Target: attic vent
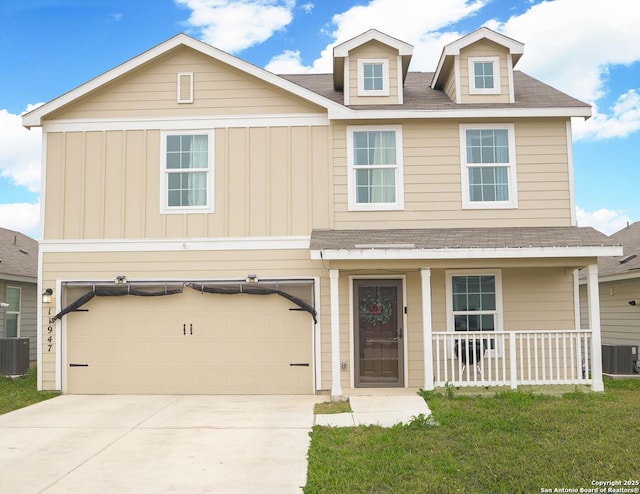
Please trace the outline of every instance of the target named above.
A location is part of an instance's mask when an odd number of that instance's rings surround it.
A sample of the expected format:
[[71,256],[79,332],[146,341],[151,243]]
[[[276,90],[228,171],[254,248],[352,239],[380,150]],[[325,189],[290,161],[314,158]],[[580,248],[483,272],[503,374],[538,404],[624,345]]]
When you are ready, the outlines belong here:
[[177,74],[177,103],[193,103],[193,72],[182,72]]
[[622,264],[626,263],[636,258],[637,256],[636,254],[632,254],[632,255],[627,256],[620,260],[619,263]]

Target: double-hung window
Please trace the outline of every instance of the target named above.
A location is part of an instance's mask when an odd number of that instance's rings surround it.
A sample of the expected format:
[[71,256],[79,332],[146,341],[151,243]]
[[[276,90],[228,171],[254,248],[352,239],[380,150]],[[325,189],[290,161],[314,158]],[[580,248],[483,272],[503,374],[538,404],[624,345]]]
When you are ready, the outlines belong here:
[[358,96],[389,96],[389,59],[358,59]]
[[517,186],[515,141],[514,128],[513,124],[497,124],[475,125],[460,125],[462,177],[462,200],[464,208],[517,208]]
[[162,213],[209,212],[213,211],[213,195],[212,191],[213,181],[212,137],[210,133],[190,132],[192,133],[164,133],[163,138],[162,160],[163,164],[163,175],[161,195],[163,199],[162,206]]
[[18,287],[14,287],[8,286],[6,294],[6,302],[9,306],[6,308],[5,323],[5,337],[18,337],[20,333],[20,323],[21,301],[21,289]]
[[469,67],[469,94],[501,94],[500,81],[500,68],[499,57],[491,57],[470,57],[468,61]]
[[348,179],[348,201],[350,210],[379,210],[400,209],[404,208],[402,159],[402,138],[400,126],[385,126],[381,127],[359,126],[347,127]]
[[[468,273],[461,273],[451,272],[447,273],[447,299],[449,330],[458,331],[501,331],[501,280],[499,272],[479,271]],[[485,342],[487,350],[496,350],[496,342],[494,338],[488,338]]]

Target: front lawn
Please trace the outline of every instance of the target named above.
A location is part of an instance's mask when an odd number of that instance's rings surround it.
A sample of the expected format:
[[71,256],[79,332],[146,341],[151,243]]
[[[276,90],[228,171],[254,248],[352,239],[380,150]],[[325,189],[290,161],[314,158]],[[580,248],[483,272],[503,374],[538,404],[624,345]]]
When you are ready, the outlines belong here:
[[37,392],[37,368],[30,368],[26,376],[19,377],[14,379],[3,376],[0,376],[0,414],[3,414],[59,395],[59,392]]
[[594,488],[593,481],[640,480],[639,448],[640,432],[640,380],[607,381],[605,394],[576,392],[557,397],[518,392],[509,392],[487,397],[470,397],[456,392],[443,394],[424,393],[435,420],[416,419],[412,424],[388,429],[377,427],[337,428],[315,426],[311,436],[306,494],[317,493],[538,493],[564,489]]

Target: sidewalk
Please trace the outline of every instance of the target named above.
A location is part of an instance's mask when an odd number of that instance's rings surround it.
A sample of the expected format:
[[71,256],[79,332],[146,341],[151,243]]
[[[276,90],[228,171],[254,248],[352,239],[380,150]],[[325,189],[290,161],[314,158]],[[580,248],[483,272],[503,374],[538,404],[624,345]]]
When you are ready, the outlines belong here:
[[415,417],[421,414],[426,417],[431,413],[424,399],[419,396],[392,395],[386,396],[357,395],[348,397],[352,412],[348,413],[328,414],[315,414],[315,424],[324,426],[345,427],[364,425],[378,425],[384,427],[391,427],[399,423],[407,424]]

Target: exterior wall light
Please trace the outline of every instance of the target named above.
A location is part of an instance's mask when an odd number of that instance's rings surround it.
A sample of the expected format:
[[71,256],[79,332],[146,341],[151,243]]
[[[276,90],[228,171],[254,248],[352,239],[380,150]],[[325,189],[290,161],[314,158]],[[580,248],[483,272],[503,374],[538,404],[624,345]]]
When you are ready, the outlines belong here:
[[256,283],[259,281],[257,275],[255,274],[248,274],[246,278],[246,282],[249,283]]
[[47,304],[51,303],[51,297],[53,293],[53,290],[50,288],[46,288],[42,294],[42,302],[43,304]]
[[115,284],[127,284],[127,279],[125,275],[117,275],[114,281]]

